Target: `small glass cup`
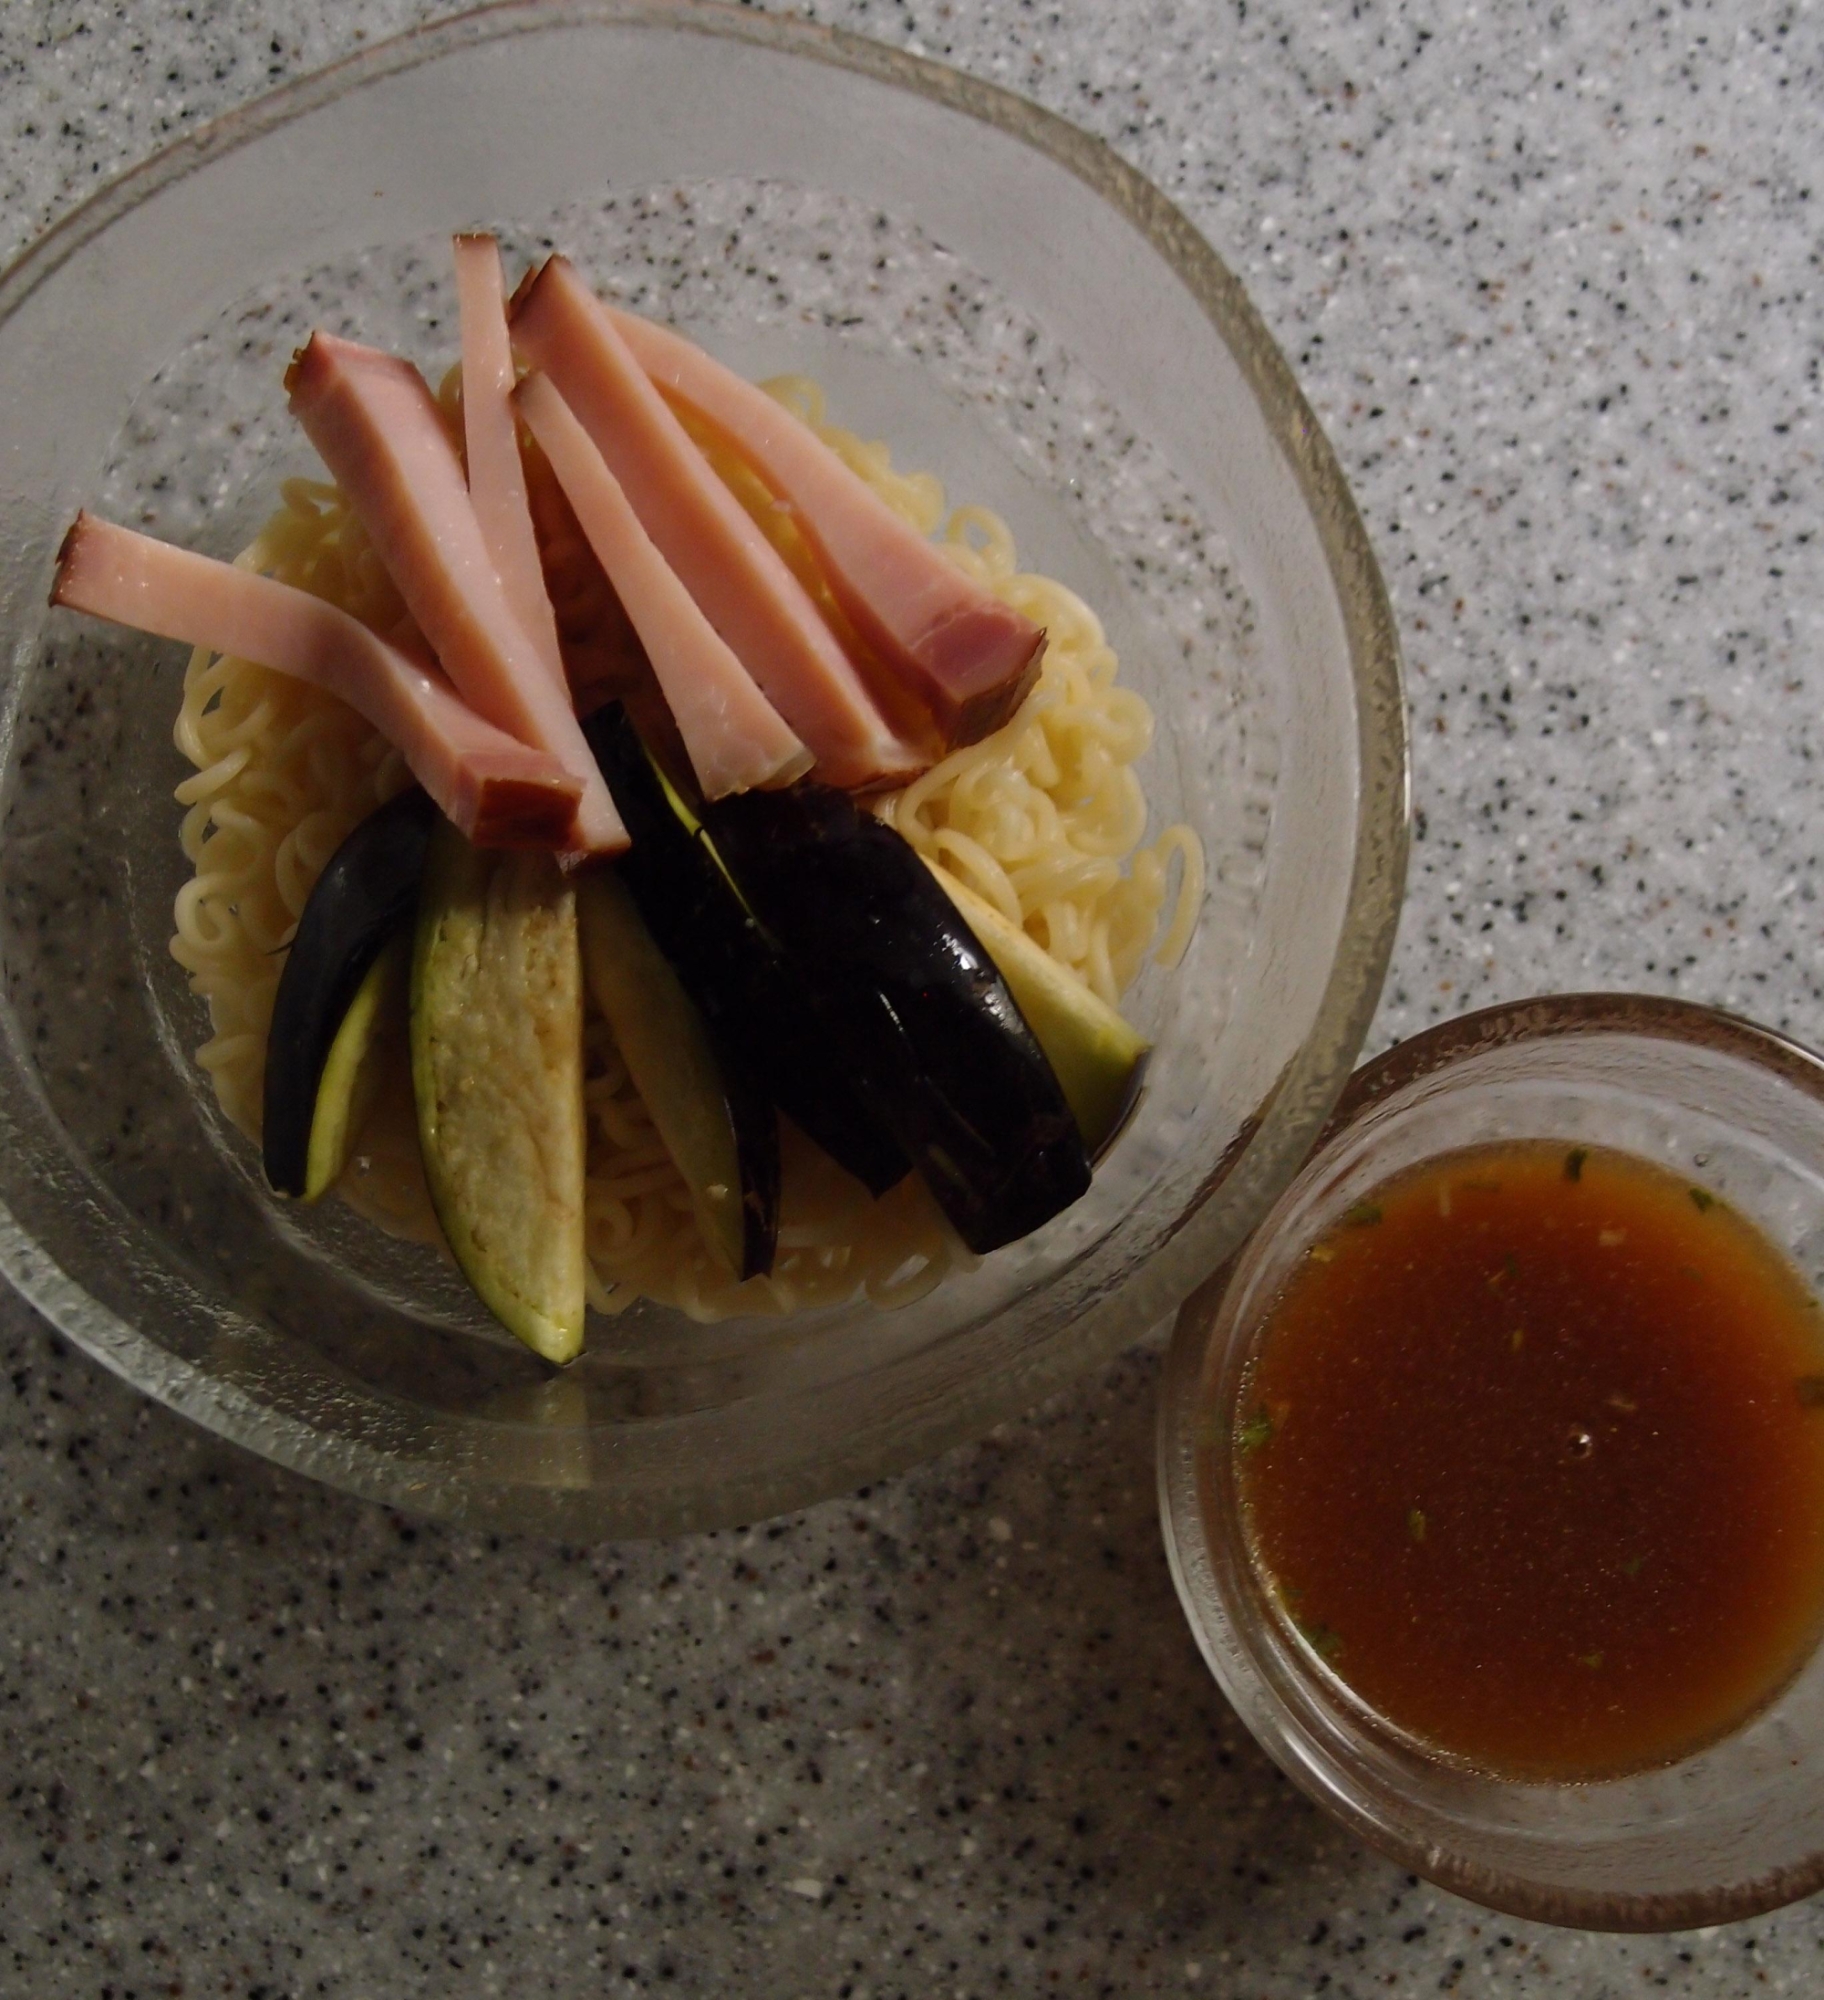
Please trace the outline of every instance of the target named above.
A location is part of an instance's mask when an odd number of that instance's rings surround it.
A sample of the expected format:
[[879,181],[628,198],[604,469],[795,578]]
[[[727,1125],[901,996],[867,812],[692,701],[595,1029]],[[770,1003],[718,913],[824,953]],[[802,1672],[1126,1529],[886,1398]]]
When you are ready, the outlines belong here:
[[1824,1060],[1774,1032],[1700,1006],[1641,996],[1571,995],[1495,1007],[1440,1026],[1403,1044],[1356,1074],[1313,1156],[1236,1259],[1198,1291],[1180,1313],[1162,1384],[1158,1476],[1165,1543],[1181,1601],[1213,1675],[1256,1738],[1296,1784],[1361,1838],[1432,1881],[1498,1910],[1559,1924],[1611,1930],[1661,1930],[1716,1923],[1762,1912],[1824,1887],[1824,1649],[1818,1649],[1775,1697],[1725,1737],[1672,1764],[1594,1783],[1538,1783],[1491,1776],[1425,1751],[1351,1698],[1285,1632],[1245,1542],[1233,1454],[1211,1442],[1232,1438],[1247,1368],[1268,1312],[1297,1259],[1373,1187],[1422,1161],[1469,1146],[1526,1139],[1585,1142],[1634,1153],[1724,1197],[1786,1253],[1814,1292],[1824,1291]]

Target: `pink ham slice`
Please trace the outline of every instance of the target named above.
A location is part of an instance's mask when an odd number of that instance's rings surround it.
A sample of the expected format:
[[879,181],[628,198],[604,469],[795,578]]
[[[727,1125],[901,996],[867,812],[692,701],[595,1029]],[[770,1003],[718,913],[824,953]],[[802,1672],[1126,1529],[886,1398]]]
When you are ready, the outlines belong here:
[[711,800],[745,789],[782,785],[803,774],[813,760],[708,620],[641,525],[622,487],[547,376],[533,373],[517,390],[518,407],[542,449],[642,643],[676,723],[701,790]]
[[507,326],[501,263],[496,238],[487,234],[456,235],[453,245],[460,318],[462,402],[469,494],[485,543],[512,610],[559,686],[567,689],[554,616],[536,544],[512,400],[516,377]]
[[627,836],[564,691],[517,619],[489,554],[456,456],[429,390],[415,367],[399,358],[318,331],[294,358],[286,378],[292,408],[361,520],[421,631],[466,702],[495,726],[553,757],[582,784],[570,848],[576,854],[624,852]]
[[645,530],[709,620],[816,760],[819,778],[855,790],[904,783],[932,760],[890,726],[803,587],[715,474],[630,352],[607,312],[565,258],[556,255],[521,285],[509,313],[514,343],[529,361],[548,374],[626,493]]
[[398,748],[407,766],[446,815],[478,846],[562,846],[570,835],[582,786],[547,753],[529,748],[486,722],[464,703],[440,672],[417,663],[340,608],[274,579],[181,549],[81,512],[61,547],[50,601],[137,629],[242,658],[320,686],[355,709]]
[[759,387],[725,367],[683,337],[635,316],[605,308],[639,363],[666,395],[681,404],[738,454],[788,509],[814,555],[833,596],[882,665],[907,685],[928,708],[947,745],[969,744],[991,733],[1014,713],[1037,678],[1045,641],[1044,631],[973,581],[903,520],[809,428]]

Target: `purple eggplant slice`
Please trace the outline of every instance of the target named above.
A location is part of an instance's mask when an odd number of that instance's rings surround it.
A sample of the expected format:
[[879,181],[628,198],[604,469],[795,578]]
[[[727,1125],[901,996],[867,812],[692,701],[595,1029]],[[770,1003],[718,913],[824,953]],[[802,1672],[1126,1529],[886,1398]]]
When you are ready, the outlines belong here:
[[[325,1147],[319,1136],[317,1171],[312,1173],[312,1134],[319,1121],[319,1095],[332,1047],[383,948],[410,924],[437,809],[426,793],[416,787],[397,796],[358,824],[332,856],[306,902],[280,977],[268,1039],[263,1094],[263,1161],[267,1180],[278,1194],[312,1199],[328,1185]],[[357,1060],[337,1067],[337,1079],[352,1090],[363,1068]],[[356,1135],[346,1105],[339,1116],[325,1116],[324,1131],[340,1121],[346,1143]]]

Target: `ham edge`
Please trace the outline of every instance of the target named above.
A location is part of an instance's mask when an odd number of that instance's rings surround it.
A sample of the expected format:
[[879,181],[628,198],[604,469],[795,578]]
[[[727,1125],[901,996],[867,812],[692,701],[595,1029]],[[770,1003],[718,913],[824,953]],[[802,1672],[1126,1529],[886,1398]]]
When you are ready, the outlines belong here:
[[907,523],[809,427],[762,389],[721,364],[683,336],[634,315],[604,307],[640,365],[663,392],[680,403],[743,460],[790,511],[836,601],[883,667],[903,681],[928,709],[948,745],[968,744],[990,734],[1014,713],[1037,678],[1045,641],[1044,631],[969,577]]
[[683,740],[703,796],[713,800],[739,790],[787,784],[810,768],[812,755],[781,719],[726,643],[722,640],[639,522],[626,494],[549,378],[535,372],[518,387],[517,406],[542,449],[642,643]]
[[521,284],[509,312],[513,343],[556,387],[625,491],[643,527],[713,626],[814,757],[821,780],[853,790],[901,784],[928,766],[931,757],[892,728],[800,583],[716,475],[632,355],[608,313],[566,259],[555,255]]
[[469,493],[485,543],[511,608],[560,688],[568,691],[553,610],[547,590],[534,532],[512,398],[516,376],[507,327],[502,269],[496,238],[487,234],[459,234],[452,240],[459,307],[463,422]]
[[581,786],[551,755],[522,744],[473,713],[437,669],[421,665],[337,606],[276,579],[168,544],[79,512],[59,552],[50,601],[159,636],[235,656],[308,682],[346,702],[387,738],[442,811],[478,846],[559,846],[569,837]]
[[439,662],[469,705],[496,727],[555,758],[582,785],[568,848],[578,854],[623,852],[629,841],[569,701],[515,615],[487,549],[459,462],[429,390],[417,369],[403,359],[318,331],[294,358],[285,378],[292,408],[355,511]]

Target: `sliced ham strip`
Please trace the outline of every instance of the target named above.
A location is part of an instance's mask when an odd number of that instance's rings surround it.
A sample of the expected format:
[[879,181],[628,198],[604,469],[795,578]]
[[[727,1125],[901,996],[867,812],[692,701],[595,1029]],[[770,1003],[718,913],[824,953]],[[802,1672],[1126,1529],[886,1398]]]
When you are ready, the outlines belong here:
[[570,837],[582,785],[547,753],[529,748],[475,715],[440,673],[416,662],[338,607],[295,587],[79,513],[60,550],[50,601],[150,633],[247,660],[312,683],[348,703],[396,746],[410,770],[446,815],[478,846],[562,847]]
[[851,790],[904,783],[932,759],[891,727],[800,583],[711,469],[631,353],[606,311],[566,259],[556,255],[521,285],[509,313],[514,343],[528,360],[549,375],[625,492],[646,531],[709,620],[814,757],[822,780]]
[[902,519],[808,427],[765,392],[675,333],[635,316],[604,307],[647,375],[738,455],[791,512],[838,604],[882,665],[906,684],[927,707],[948,745],[965,745],[990,734],[1013,714],[1036,679],[1045,643],[1044,631],[968,577]]
[[807,771],[813,759],[708,620],[641,525],[623,489],[548,376],[534,373],[517,390],[518,407],[543,450],[643,645],[677,725],[699,785],[710,800],[751,788],[783,785]]
[[570,848],[579,854],[624,852],[628,839],[568,699],[514,613],[486,547],[456,454],[423,377],[405,360],[318,331],[295,357],[285,379],[292,408],[355,510],[423,635],[465,700],[494,726],[551,755],[582,784]]
[[644,650],[543,451],[534,439],[524,458],[529,503],[540,559],[556,620],[560,648],[576,714],[585,718],[610,699],[624,698],[629,682],[651,677]]
[[536,544],[512,401],[516,378],[507,325],[501,262],[495,237],[484,233],[454,237],[454,262],[460,314],[462,402],[469,493],[484,540],[512,610],[560,687],[567,687],[555,623]]

